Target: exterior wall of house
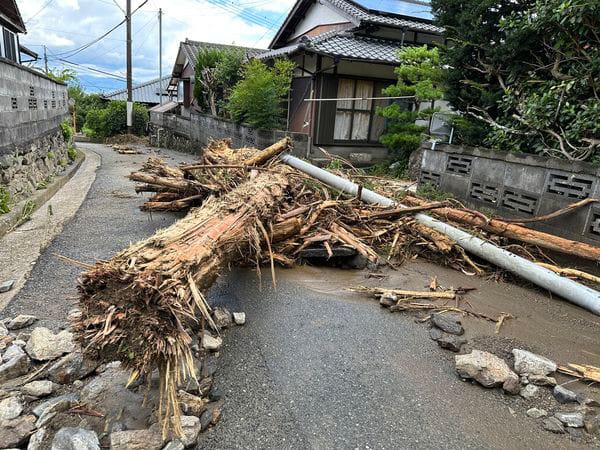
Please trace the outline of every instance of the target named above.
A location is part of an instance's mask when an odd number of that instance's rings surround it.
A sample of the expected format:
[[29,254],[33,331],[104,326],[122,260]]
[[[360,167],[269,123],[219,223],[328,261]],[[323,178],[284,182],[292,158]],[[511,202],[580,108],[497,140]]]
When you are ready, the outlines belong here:
[[20,63],[20,58],[19,43],[18,34],[13,31],[8,26],[0,24],[0,57],[1,57],[14,61],[12,62]]
[[[483,149],[449,145],[437,145],[433,150],[428,142],[423,146],[418,179],[421,185],[428,183],[454,195],[468,205],[505,217],[528,218],[548,214],[583,199],[600,197],[600,169],[595,165],[529,155],[499,152]],[[532,228],[600,246],[600,206],[591,205],[555,219],[531,224]]]
[[316,2],[308,11],[304,18],[298,24],[291,37],[289,42],[293,42],[306,33],[318,26],[335,24],[348,23],[348,18],[329,7],[318,2]]
[[59,125],[68,116],[67,91],[66,85],[55,82],[40,73],[4,59],[0,59],[0,185],[9,191],[13,198],[23,197],[34,191],[37,185],[48,176],[61,170],[62,164],[67,161],[66,148]]

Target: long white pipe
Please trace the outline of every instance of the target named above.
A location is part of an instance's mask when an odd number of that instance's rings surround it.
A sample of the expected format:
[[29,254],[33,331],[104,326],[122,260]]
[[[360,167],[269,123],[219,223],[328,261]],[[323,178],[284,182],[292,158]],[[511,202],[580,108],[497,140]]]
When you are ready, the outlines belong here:
[[[458,245],[467,251],[519,276],[571,302],[600,316],[600,292],[594,290],[567,278],[561,277],[555,273],[519,256],[507,251],[457,228],[424,214],[415,214],[415,220],[431,228],[448,236]],[[283,155],[281,158],[283,162],[313,177],[338,190],[351,195],[357,195],[360,187],[356,184],[290,155]],[[386,206],[405,206],[397,203],[368,189],[363,188],[361,198],[364,202]]]

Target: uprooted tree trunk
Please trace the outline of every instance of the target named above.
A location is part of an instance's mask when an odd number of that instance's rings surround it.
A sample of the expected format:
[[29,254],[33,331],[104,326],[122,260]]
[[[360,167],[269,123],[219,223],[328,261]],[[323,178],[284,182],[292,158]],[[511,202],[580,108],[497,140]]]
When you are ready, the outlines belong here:
[[279,205],[290,186],[289,168],[280,165],[276,172],[263,172],[219,198],[208,199],[201,208],[193,209],[188,216],[166,229],[120,253],[109,261],[98,262],[93,269],[83,274],[81,281],[80,314],[75,317],[73,325],[78,341],[91,356],[104,360],[119,360],[132,371],[132,379],[142,374],[148,374],[157,366],[161,376],[159,416],[162,420],[164,434],[171,425],[176,433],[181,434],[177,396],[177,385],[186,378],[195,377],[190,349],[191,337],[186,330],[188,325],[195,322],[200,315],[211,323],[209,308],[201,292],[210,287],[224,268],[234,260],[245,258],[250,249],[260,252],[260,241],[265,229],[260,222],[276,214]]

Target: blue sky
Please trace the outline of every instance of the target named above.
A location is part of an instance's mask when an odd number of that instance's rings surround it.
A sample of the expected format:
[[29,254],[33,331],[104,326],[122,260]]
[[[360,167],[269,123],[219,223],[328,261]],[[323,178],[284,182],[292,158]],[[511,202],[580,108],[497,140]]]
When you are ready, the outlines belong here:
[[[134,83],[146,81],[158,77],[158,9],[163,8],[163,75],[170,73],[180,41],[187,39],[265,48],[292,6],[295,0],[149,0],[133,17],[133,69]],[[125,0],[17,0],[28,30],[28,34],[21,37],[21,42],[43,56],[43,44],[48,47],[49,66],[56,69],[71,68],[78,72],[83,87],[90,92],[104,92],[125,87],[124,75],[126,70],[125,47],[125,25],[121,26],[104,39],[84,50],[75,54],[75,50],[97,38],[123,20],[124,15],[119,6],[124,9]],[[133,10],[144,0],[132,0]],[[113,76],[91,71],[90,68],[109,73]],[[38,61],[37,67],[43,67],[43,61]],[[75,66],[68,63],[80,64]]]

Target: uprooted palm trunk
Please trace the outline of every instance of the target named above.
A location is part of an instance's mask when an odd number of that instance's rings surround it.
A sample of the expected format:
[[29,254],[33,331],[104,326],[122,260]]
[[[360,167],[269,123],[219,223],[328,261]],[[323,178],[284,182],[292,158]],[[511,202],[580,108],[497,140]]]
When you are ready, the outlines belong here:
[[77,337],[85,351],[102,360],[119,360],[132,371],[132,379],[142,374],[147,374],[158,366],[161,378],[159,415],[163,421],[164,433],[171,425],[176,433],[181,433],[177,397],[177,385],[186,378],[195,376],[190,348],[191,337],[185,329],[201,315],[210,322],[209,308],[201,292],[211,286],[222,270],[237,258],[242,259],[250,248],[259,249],[255,239],[265,231],[261,221],[276,214],[279,205],[290,186],[289,169],[281,165],[276,172],[261,173],[219,198],[208,199],[202,207],[191,211],[188,216],[148,239],[132,246],[109,261],[97,263],[93,269],[83,274],[81,281],[80,314],[74,318],[73,326]]

